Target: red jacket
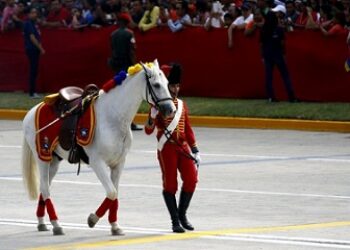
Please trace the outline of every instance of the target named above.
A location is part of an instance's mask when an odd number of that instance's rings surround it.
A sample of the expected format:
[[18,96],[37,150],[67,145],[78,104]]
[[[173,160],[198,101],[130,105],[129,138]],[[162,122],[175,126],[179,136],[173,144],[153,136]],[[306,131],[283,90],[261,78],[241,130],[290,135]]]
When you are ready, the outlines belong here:
[[[189,114],[188,108],[185,102],[183,102],[183,108],[181,116],[177,126],[171,136],[171,139],[177,141],[181,144],[185,142],[189,145],[191,149],[196,148],[196,143],[194,133],[191,127],[188,114]],[[145,133],[149,135],[150,134],[154,131],[155,127],[157,127],[157,139],[159,140],[164,133],[164,128],[168,127],[173,118],[170,118],[164,119],[162,115],[160,114],[159,113],[155,119],[155,126],[151,126],[147,123],[145,127]],[[178,107],[178,102],[176,98],[174,101],[175,106]]]

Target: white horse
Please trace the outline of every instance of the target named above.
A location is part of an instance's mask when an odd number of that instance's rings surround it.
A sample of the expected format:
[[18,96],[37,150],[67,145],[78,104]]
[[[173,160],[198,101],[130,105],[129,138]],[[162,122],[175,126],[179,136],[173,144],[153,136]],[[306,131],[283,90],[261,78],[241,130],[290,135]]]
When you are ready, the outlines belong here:
[[[92,143],[84,148],[85,151],[89,158],[89,164],[106,190],[106,197],[98,209],[88,217],[88,224],[92,228],[104,214],[109,210],[109,221],[111,225],[111,231],[113,235],[122,235],[123,231],[118,225],[117,220],[118,198],[118,190],[121,173],[123,169],[126,157],[131,145],[132,139],[132,134],[130,129],[130,125],[143,99],[152,105],[156,105],[165,116],[169,116],[174,115],[176,108],[173,103],[167,86],[168,82],[162,71],[160,69],[156,59],[151,66],[142,65],[143,69],[134,75],[129,75],[120,86],[115,87],[107,93],[101,93],[95,104],[96,124],[94,137]],[[68,159],[68,151],[65,151],[58,145],[54,150],[53,158],[51,162],[46,162],[39,159],[36,147],[36,141],[35,115],[38,105],[28,112],[23,121],[24,136],[24,140],[22,152],[22,162],[23,178],[31,199],[39,199],[37,210],[38,223],[37,227],[39,231],[48,231],[44,221],[45,207],[53,227],[53,235],[59,235],[64,234],[57,217],[54,206],[50,197],[50,186],[59,166],[59,156],[65,159]],[[40,197],[39,193],[36,162],[39,167],[40,177]]]

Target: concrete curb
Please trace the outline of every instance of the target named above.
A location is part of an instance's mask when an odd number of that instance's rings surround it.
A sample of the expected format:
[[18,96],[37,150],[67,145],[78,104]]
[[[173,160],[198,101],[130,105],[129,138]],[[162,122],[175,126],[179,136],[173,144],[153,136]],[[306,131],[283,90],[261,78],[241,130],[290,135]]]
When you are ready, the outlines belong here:
[[[243,128],[266,129],[282,129],[293,130],[316,131],[341,132],[350,132],[350,122],[324,121],[305,120],[283,119],[275,119],[253,118],[222,117],[208,116],[191,116],[190,119],[193,126],[205,127],[228,128]],[[22,110],[0,109],[0,119],[17,120],[22,120],[27,112],[26,110]],[[147,114],[137,114],[134,121],[139,124],[144,124],[147,118]]]

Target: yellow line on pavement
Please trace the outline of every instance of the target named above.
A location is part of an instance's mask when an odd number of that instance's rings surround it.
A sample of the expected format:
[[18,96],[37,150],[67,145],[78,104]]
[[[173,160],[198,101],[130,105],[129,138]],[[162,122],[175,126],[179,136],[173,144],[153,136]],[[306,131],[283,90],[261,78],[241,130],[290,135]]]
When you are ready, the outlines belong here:
[[229,229],[209,231],[193,232],[188,232],[181,234],[172,234],[156,236],[152,236],[137,238],[131,238],[123,239],[117,238],[105,241],[90,242],[76,243],[57,245],[48,246],[36,248],[31,248],[31,250],[61,250],[84,249],[88,249],[102,247],[143,244],[177,240],[188,240],[208,236],[230,235],[248,233],[263,233],[283,231],[321,229],[327,228],[338,227],[350,226],[350,221],[343,221],[339,222],[334,222],[311,224],[269,227],[247,228]]
[[[350,132],[350,122],[332,121],[303,120],[287,119],[279,119],[257,118],[226,117],[208,116],[190,116],[191,125],[205,127],[228,128],[242,128],[265,129],[287,129],[294,130],[317,131],[342,132]],[[0,119],[22,120],[27,112],[26,110],[14,110],[0,109]],[[135,117],[134,122],[140,124],[144,124],[147,118],[147,114],[137,114]]]

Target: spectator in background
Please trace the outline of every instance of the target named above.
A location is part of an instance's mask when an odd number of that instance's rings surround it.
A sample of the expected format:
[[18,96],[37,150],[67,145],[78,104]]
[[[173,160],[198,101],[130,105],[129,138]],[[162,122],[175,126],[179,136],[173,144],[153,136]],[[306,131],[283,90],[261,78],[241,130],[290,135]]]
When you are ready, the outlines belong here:
[[232,34],[234,29],[245,29],[246,25],[253,20],[253,15],[251,11],[251,8],[249,4],[245,3],[246,4],[243,4],[241,8],[242,12],[242,16],[239,17],[235,20],[233,22],[228,29],[228,47],[231,48],[232,48],[233,44]]
[[59,27],[67,26],[71,21],[71,15],[68,10],[64,7],[62,6],[61,1],[62,0],[53,0],[50,5],[50,10],[46,19],[43,23],[43,26],[56,28]]
[[196,24],[203,25],[207,22],[206,21],[210,16],[211,9],[211,5],[209,5],[207,1],[202,0],[198,0],[196,3],[197,12],[197,16],[193,19],[193,23]]
[[168,3],[168,7],[167,7],[169,15],[169,18],[173,20],[174,22],[177,18],[178,19],[177,11],[176,8],[177,4],[177,0],[170,0]]
[[88,25],[92,25],[94,23],[95,19],[94,13],[94,9],[96,5],[96,1],[94,0],[83,0],[82,3],[83,8],[82,11],[82,16],[84,19],[86,24]]
[[269,102],[276,102],[277,100],[274,93],[273,84],[273,72],[275,65],[276,65],[280,72],[288,95],[289,102],[296,102],[300,101],[296,98],[290,78],[287,66],[285,60],[285,41],[284,30],[278,25],[278,21],[277,17],[274,12],[270,11],[268,0],[258,0],[258,7],[261,8],[262,18],[258,21],[255,17],[256,22],[252,29],[260,28],[260,42],[263,61],[265,69],[265,84],[267,96]]
[[257,6],[257,0],[247,0],[246,2],[251,6],[252,12],[254,12],[254,11]]
[[111,45],[112,55],[108,63],[112,70],[117,74],[122,70],[127,71],[128,67],[134,65],[136,61],[135,56],[136,43],[133,31],[129,30],[127,27],[130,21],[130,16],[125,13],[121,13],[118,17],[119,28],[111,34]]
[[37,23],[38,16],[38,12],[35,8],[31,8],[28,15],[28,20],[24,24],[23,32],[24,36],[25,50],[27,56],[29,60],[30,69],[29,78],[29,93],[30,97],[35,98],[39,97],[36,91],[36,81],[38,73],[39,62],[40,54],[46,53],[42,46],[40,32]]
[[194,24],[194,20],[195,21],[198,14],[197,8],[196,5],[195,0],[189,0],[188,5],[188,14],[190,17],[192,23]]
[[245,28],[244,33],[246,36],[250,36],[250,35],[254,34],[254,33],[257,28],[261,28],[264,22],[264,17],[263,19],[262,11],[260,8],[256,8],[255,10],[254,8],[253,20],[248,23]]
[[234,20],[234,18],[231,13],[226,13],[224,16],[224,28],[229,28],[233,22]]
[[344,27],[345,23],[345,14],[342,12],[337,12],[334,17],[333,19],[333,23],[334,25],[327,31],[321,24],[319,27],[324,36],[334,36],[342,34],[345,34],[349,31]]
[[62,5],[65,9],[66,7],[66,10],[70,12],[73,8],[76,8],[81,9],[82,5],[81,7],[81,2],[77,0],[76,2],[73,0],[62,0]]
[[332,9],[330,5],[326,4],[327,5],[321,5],[320,10],[320,18],[318,24],[322,26],[323,27],[328,30],[332,25],[333,27],[333,16]]
[[177,4],[176,7],[178,19],[175,21],[174,21],[171,19],[168,20],[168,25],[171,31],[173,32],[177,32],[181,30],[186,26],[193,26],[191,19],[188,13],[188,4],[186,1],[182,1],[182,2]]
[[159,8],[160,8],[159,19],[158,17],[157,25],[160,26],[168,26],[169,13],[167,8],[168,4],[164,3],[162,3]]
[[332,6],[332,13],[335,14],[336,12],[340,12],[343,11],[343,5],[341,0],[328,0],[330,5]]
[[38,12],[38,20],[42,19],[43,17],[48,15],[49,7],[49,3],[48,1],[36,0],[31,0],[28,2],[27,0],[26,4],[27,6],[30,2],[30,8],[36,8]]
[[70,25],[71,28],[76,29],[80,29],[87,26],[87,22],[86,24],[84,17],[82,15],[82,11],[80,9],[76,8],[72,8],[71,13],[72,11],[72,21]]
[[100,16],[104,25],[108,25],[115,24],[117,19],[117,15],[121,12],[122,6],[121,0],[104,0],[106,1],[102,1],[100,5]]
[[15,0],[7,0],[7,3],[3,11],[1,22],[1,31],[4,32],[15,28],[15,21],[14,23],[16,7],[15,4]]
[[274,13],[275,12],[278,19],[278,23],[279,27],[283,28],[286,31],[293,31],[293,26],[289,24],[286,18],[286,10],[285,6],[281,5],[277,5],[277,6],[271,9]]
[[129,24],[131,28],[135,28],[139,26],[138,25],[142,18],[144,13],[141,0],[135,0],[131,2],[131,7],[130,11],[131,19],[130,24]]
[[342,0],[343,9],[344,15],[345,13],[346,24],[345,24],[348,29],[350,29],[350,0]]
[[[117,74],[122,70],[126,72],[129,67],[135,64],[136,60],[135,51],[136,47],[136,43],[133,31],[129,30],[127,27],[131,20],[130,15],[126,13],[122,13],[118,15],[118,22],[119,28],[111,34],[111,45],[112,55],[108,63],[112,70]],[[132,130],[143,130],[132,122],[131,127]]]
[[317,14],[310,6],[307,0],[302,0],[299,6],[300,8],[300,13],[295,23],[295,27],[297,28],[306,29],[312,29],[316,27],[313,24],[317,22]]
[[117,19],[116,17],[117,15],[121,10],[121,4],[120,0],[95,0],[94,9],[93,16],[94,14],[94,24],[99,26],[103,26],[115,24]]
[[211,6],[211,12],[209,18],[207,18],[206,23],[205,21],[204,27],[206,30],[210,30],[212,28],[221,28],[224,26],[223,19],[223,14],[222,7],[223,7],[219,1],[214,1]]
[[16,28],[23,28],[23,24],[24,22],[27,18],[27,14],[25,12],[25,3],[23,2],[18,2],[17,5],[17,9],[16,7],[15,12],[13,17],[14,23]]
[[287,23],[289,26],[294,28],[295,23],[298,17],[298,14],[296,10],[295,4],[293,0],[287,0],[285,4],[286,10],[286,15]]
[[147,0],[146,5],[147,10],[145,12],[138,26],[141,31],[145,32],[157,26],[157,22],[159,17],[159,13],[160,11],[158,6],[157,5],[157,0]]

